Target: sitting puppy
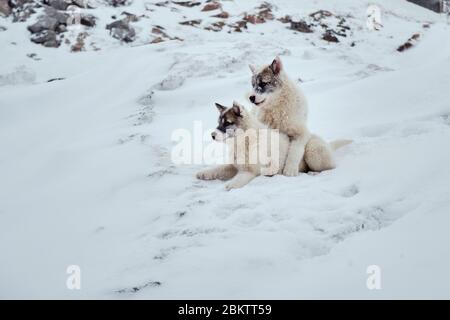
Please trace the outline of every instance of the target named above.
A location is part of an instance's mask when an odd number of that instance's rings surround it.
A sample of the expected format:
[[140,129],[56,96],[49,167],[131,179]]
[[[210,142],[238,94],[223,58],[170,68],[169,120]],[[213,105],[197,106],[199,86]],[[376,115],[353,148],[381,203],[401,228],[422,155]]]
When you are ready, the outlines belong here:
[[255,176],[264,175],[271,176],[282,172],[285,164],[289,147],[289,139],[287,135],[280,133],[275,129],[271,129],[258,120],[254,115],[246,111],[244,107],[233,101],[233,107],[226,107],[216,103],[216,106],[220,114],[218,121],[218,126],[212,134],[212,138],[217,141],[222,141],[228,144],[229,152],[229,164],[221,165],[217,167],[199,172],[197,178],[203,180],[212,180],[216,179],[225,180],[233,179],[225,186],[227,190],[243,187],[251,181]]

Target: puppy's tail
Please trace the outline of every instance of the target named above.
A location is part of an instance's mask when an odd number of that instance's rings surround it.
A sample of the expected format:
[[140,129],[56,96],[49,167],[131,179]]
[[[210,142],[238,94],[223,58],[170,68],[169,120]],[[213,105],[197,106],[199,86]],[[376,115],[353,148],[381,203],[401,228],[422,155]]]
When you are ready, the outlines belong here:
[[336,150],[340,148],[353,142],[353,140],[343,139],[338,139],[340,140],[335,140],[331,142],[330,143],[331,148],[334,150]]

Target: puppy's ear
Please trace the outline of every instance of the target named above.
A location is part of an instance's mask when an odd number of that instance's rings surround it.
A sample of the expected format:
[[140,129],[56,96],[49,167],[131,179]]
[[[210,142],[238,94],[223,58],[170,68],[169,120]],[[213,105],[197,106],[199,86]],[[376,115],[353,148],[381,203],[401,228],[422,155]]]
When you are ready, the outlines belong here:
[[256,66],[252,64],[249,64],[249,68],[253,74],[256,74]]
[[276,56],[276,57],[273,61],[270,67],[272,70],[274,74],[279,74],[281,72],[282,68],[282,64],[281,60],[279,56]]
[[235,101],[233,101],[233,105],[232,110],[235,115],[239,117],[242,117],[243,112],[244,112],[243,108],[240,104]]
[[227,109],[226,107],[218,103],[215,103],[215,105],[219,112],[221,113]]

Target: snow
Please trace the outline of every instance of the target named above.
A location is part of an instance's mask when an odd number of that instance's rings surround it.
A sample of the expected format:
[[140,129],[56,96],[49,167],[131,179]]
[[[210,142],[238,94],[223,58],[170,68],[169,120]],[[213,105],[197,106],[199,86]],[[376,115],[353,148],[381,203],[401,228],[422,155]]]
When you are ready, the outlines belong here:
[[[101,19],[90,38],[102,50],[70,53],[69,47],[50,49],[30,43],[26,24],[0,20],[8,30],[0,32],[0,256],[0,298],[122,298],[129,299],[200,298],[292,299],[307,298],[450,298],[450,233],[446,230],[449,224],[450,138],[450,48],[449,27],[444,17],[404,1],[299,1],[279,0],[273,10],[277,18],[286,14],[303,16],[320,9],[347,16],[352,35],[338,44],[324,42],[318,32],[311,34],[295,33],[277,20],[253,26],[241,33],[213,32],[177,24],[181,21],[201,18],[203,27],[216,20],[211,12],[177,6],[177,10],[149,5],[155,11],[145,11],[144,3],[136,1],[125,10],[134,13],[144,12],[149,18],[138,21],[138,39],[131,44],[122,44],[110,37],[104,27],[112,14],[119,14],[125,9],[100,7],[89,11]],[[171,161],[172,133],[179,128],[194,131],[194,121],[201,121],[205,137],[204,146],[210,145],[207,130],[216,126],[215,101],[228,104],[234,99],[246,104],[246,95],[250,88],[249,63],[266,64],[279,53],[287,71],[305,92],[310,104],[309,128],[328,140],[351,138],[355,143],[337,151],[337,169],[316,175],[258,177],[244,188],[227,192],[222,181],[197,181],[194,174],[207,164],[176,165]],[[369,4],[378,4],[382,10],[382,30],[372,32],[365,27],[365,11]],[[251,12],[261,1],[223,1],[234,22],[244,10]],[[161,25],[169,35],[185,39],[147,45],[152,25]],[[67,266],[80,265],[82,290],[67,290]],[[380,266],[382,290],[368,290],[366,269],[371,265]],[[416,46],[400,54],[395,49],[415,33],[422,34]],[[26,56],[35,52],[40,61]]]

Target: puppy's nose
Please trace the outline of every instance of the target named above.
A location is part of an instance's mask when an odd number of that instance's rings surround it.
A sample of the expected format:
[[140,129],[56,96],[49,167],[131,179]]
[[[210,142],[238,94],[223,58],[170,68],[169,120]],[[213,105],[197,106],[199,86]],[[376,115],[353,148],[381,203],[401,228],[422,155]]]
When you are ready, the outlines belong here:
[[249,100],[253,103],[255,103],[255,99],[256,99],[255,95],[251,95],[249,98]]
[[213,140],[217,139],[216,138],[216,132],[212,132],[211,135]]

